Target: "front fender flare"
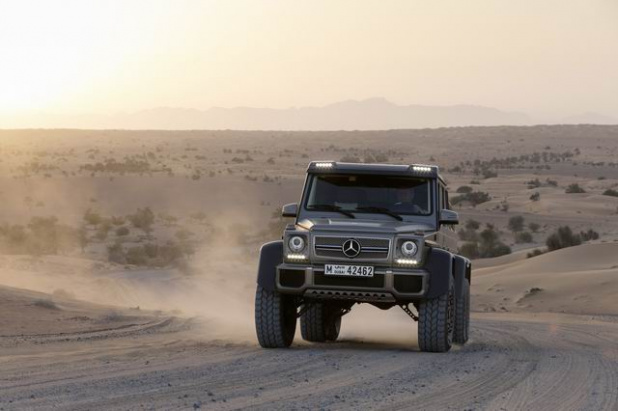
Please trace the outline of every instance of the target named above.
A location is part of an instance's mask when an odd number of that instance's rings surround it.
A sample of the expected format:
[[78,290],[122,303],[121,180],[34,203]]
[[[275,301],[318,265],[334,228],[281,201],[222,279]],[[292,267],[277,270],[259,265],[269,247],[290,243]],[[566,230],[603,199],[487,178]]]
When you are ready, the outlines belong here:
[[427,255],[424,267],[429,274],[429,289],[425,296],[426,298],[431,299],[436,298],[448,292],[449,286],[453,273],[453,255],[449,252],[445,250],[437,248],[430,248]]
[[282,264],[283,260],[283,241],[281,240],[265,243],[260,250],[260,254],[258,268],[257,282],[262,288],[274,293],[276,287],[276,269],[278,265]]

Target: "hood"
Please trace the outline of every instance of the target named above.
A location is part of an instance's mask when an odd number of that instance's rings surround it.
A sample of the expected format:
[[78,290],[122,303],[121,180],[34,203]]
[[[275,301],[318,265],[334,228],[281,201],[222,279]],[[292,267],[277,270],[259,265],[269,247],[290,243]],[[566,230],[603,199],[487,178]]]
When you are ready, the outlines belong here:
[[344,232],[348,233],[352,232],[373,233],[390,234],[411,233],[435,231],[434,227],[430,225],[417,222],[401,221],[350,219],[322,218],[316,218],[314,219],[305,219],[301,220],[297,223],[299,226],[312,232]]

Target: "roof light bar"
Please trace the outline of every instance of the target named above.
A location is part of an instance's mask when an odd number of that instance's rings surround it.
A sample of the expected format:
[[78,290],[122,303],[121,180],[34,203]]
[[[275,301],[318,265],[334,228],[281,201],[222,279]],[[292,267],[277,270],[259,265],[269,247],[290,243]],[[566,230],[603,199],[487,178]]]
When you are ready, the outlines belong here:
[[315,167],[319,168],[323,168],[323,169],[327,168],[331,168],[335,165],[331,162],[317,162],[319,163],[315,163]]
[[418,166],[416,165],[412,167],[413,171],[418,172],[431,172],[432,170],[432,168],[428,166]]

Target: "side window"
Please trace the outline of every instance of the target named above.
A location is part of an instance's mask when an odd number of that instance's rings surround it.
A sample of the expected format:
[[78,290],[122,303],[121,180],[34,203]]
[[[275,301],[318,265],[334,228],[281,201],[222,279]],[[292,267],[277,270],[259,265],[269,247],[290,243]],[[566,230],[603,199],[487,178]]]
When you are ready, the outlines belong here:
[[444,209],[445,207],[445,192],[444,188],[442,184],[440,184],[439,187],[439,199],[440,209]]
[[449,194],[447,189],[445,188],[444,192],[445,196],[445,208],[450,210],[451,208],[450,202],[449,199]]

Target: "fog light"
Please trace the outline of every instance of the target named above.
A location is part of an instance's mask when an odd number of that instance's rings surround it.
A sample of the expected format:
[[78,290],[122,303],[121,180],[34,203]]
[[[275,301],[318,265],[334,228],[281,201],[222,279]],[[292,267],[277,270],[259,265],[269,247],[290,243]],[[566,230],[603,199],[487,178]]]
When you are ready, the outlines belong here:
[[298,261],[305,260],[308,258],[303,254],[287,254],[286,258],[289,260],[294,260]]
[[415,266],[419,264],[418,260],[412,259],[397,259],[395,262],[400,265]]

